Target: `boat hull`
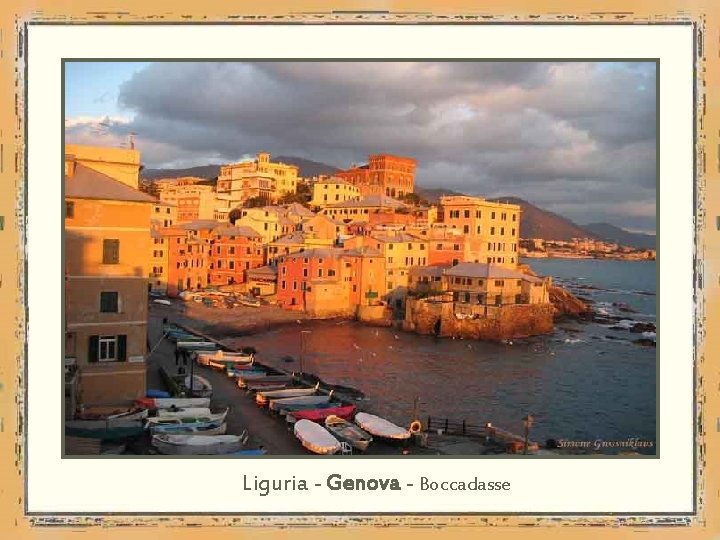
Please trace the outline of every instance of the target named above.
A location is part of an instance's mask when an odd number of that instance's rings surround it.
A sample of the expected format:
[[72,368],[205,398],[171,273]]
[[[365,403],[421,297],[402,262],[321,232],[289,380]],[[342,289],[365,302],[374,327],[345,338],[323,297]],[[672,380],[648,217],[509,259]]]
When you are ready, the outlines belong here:
[[293,429],[296,437],[307,450],[316,454],[326,455],[337,453],[341,448],[339,441],[328,431],[323,427],[315,423],[308,420],[299,420],[295,425]]
[[153,436],[152,441],[153,446],[160,452],[167,455],[221,455],[228,454],[240,451],[242,447],[240,437],[232,435],[217,435],[213,436],[191,435],[175,435],[159,434]]
[[115,440],[136,437],[143,433],[143,424],[142,420],[124,420],[120,421],[98,420],[74,420],[65,423],[65,434],[69,436],[107,440]]

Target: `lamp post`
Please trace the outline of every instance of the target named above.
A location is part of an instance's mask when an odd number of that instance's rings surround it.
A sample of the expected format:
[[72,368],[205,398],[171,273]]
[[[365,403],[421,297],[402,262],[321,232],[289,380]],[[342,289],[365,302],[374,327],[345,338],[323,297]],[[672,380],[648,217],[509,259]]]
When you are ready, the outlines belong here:
[[535,419],[529,414],[523,418],[523,422],[525,430],[524,437],[524,449],[523,453],[526,454],[528,453],[529,439],[529,431]]
[[304,373],[303,365],[304,347],[304,334],[308,334],[312,332],[309,330],[301,330],[300,335],[300,354],[299,358],[300,362],[300,368],[301,378]]

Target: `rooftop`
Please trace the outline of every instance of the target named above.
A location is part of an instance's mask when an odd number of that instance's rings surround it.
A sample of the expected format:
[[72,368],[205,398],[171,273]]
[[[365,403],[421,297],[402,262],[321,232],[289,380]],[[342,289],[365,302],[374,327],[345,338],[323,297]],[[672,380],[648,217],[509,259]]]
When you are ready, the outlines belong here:
[[533,282],[543,281],[541,279],[524,273],[497,265],[482,263],[475,263],[463,262],[446,270],[444,274],[448,276],[468,277],[492,279],[521,279]]
[[370,195],[358,201],[356,200],[350,200],[335,204],[329,205],[326,208],[347,208],[372,207],[395,208],[405,207],[405,204],[391,197],[384,195]]
[[79,163],[75,163],[74,173],[70,176],[66,175],[64,179],[65,187],[65,198],[89,199],[155,203],[159,202],[156,198],[131,187],[104,174]]
[[213,233],[219,236],[239,236],[251,238],[262,238],[262,236],[250,227],[242,226],[221,225],[214,229]]

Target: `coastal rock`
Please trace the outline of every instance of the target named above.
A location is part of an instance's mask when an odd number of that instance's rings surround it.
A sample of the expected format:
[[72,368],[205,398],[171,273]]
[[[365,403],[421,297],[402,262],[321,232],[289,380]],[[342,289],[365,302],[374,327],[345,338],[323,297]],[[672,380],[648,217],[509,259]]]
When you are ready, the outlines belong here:
[[656,347],[656,343],[655,340],[650,339],[646,338],[640,338],[642,339],[634,340],[634,343],[642,346],[651,347]]
[[554,308],[554,315],[556,320],[564,317],[577,318],[584,318],[590,314],[590,309],[586,303],[582,301],[572,294],[566,289],[556,286],[551,286],[549,292],[550,300]]

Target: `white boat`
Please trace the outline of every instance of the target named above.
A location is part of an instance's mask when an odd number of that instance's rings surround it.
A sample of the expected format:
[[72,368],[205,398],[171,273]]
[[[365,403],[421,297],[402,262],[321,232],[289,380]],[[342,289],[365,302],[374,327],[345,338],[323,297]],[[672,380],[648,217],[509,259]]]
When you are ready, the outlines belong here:
[[[224,422],[229,411],[229,408],[220,413],[202,414],[194,416],[159,416],[147,418],[146,428],[155,425],[184,424],[193,423],[206,423],[217,422],[222,423]],[[206,411],[210,409],[202,409]]]
[[400,440],[409,439],[411,435],[410,431],[394,424],[385,419],[378,416],[361,412],[356,414],[355,419],[355,423],[370,434],[374,436],[387,439]]
[[314,422],[302,419],[296,422],[293,429],[295,435],[301,442],[304,447],[314,453],[319,454],[334,454],[341,450],[340,442],[325,428]]
[[275,399],[271,399],[269,402],[269,409],[278,411],[281,410],[284,406],[293,405],[312,405],[329,402],[331,398],[329,395],[313,395],[309,396],[303,396]]
[[183,434],[206,435],[221,435],[226,433],[226,425],[224,422],[220,423],[214,422],[200,422],[198,423],[172,424],[157,424],[150,427],[151,434]]
[[209,417],[211,414],[210,408],[188,407],[186,408],[177,408],[159,409],[156,416],[148,419],[157,418],[163,419],[170,418],[179,418],[202,417]]
[[137,407],[120,408],[114,407],[84,407],[76,416],[76,420],[142,420],[148,416],[148,407],[141,404]]
[[218,455],[227,454],[239,451],[242,447],[241,437],[234,435],[217,435],[213,436],[199,435],[183,435],[157,434],[152,436],[152,443],[161,453],[169,455]]
[[218,350],[213,353],[203,352],[198,351],[197,354],[199,364],[204,365],[209,365],[213,367],[218,367],[224,369],[227,365],[232,363],[239,364],[252,364],[254,360],[254,355],[251,354],[226,352],[221,350]]
[[191,379],[189,375],[185,377],[184,383],[190,393],[191,396],[204,397],[208,397],[212,395],[212,386],[208,380],[203,377],[194,374]]
[[294,397],[309,396],[314,395],[317,391],[319,384],[312,388],[296,388],[267,391],[258,391],[256,394],[256,403],[263,406],[267,404],[270,399],[278,399]]
[[157,304],[163,304],[161,305],[171,306],[172,304],[172,302],[168,300],[160,299],[156,299],[152,301]]
[[371,435],[356,425],[335,415],[331,415],[325,419],[325,426],[338,440],[347,442],[355,448],[362,451],[366,451],[373,439]]

